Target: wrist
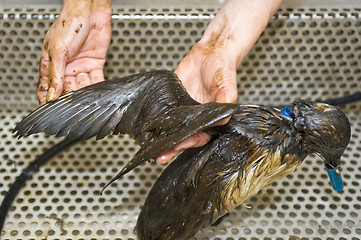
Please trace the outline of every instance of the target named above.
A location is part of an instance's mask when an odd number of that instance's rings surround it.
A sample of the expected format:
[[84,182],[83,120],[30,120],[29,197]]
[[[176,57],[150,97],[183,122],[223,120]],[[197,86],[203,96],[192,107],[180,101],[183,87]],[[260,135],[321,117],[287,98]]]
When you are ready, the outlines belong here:
[[229,25],[225,24],[221,26],[223,27],[218,28],[218,25],[215,29],[214,26],[209,26],[204,34],[200,40],[195,46],[203,50],[204,55],[215,55],[227,60],[226,62],[228,66],[233,67],[235,70],[238,66],[239,59],[244,57],[248,52],[244,51],[245,48],[240,46],[241,42],[237,42],[233,35],[232,31]]
[[109,15],[110,14],[111,16],[112,12],[112,9],[111,0],[94,0],[92,4],[92,10],[93,14],[101,13]]
[[200,42],[203,46],[216,47],[221,48],[223,52],[229,56],[237,68],[243,59],[249,52],[273,15],[283,0],[227,0],[215,17],[208,26]]
[[64,0],[62,11],[62,14],[64,11],[64,14],[69,15],[82,16],[84,17],[86,13],[93,15],[91,16],[96,16],[100,15],[104,17],[107,16],[107,18],[111,18],[112,10],[111,0],[94,0],[96,1],[88,0]]
[[63,6],[60,13],[59,18],[61,18],[65,20],[69,19],[80,18],[87,18],[90,16],[91,12],[91,0],[64,0]]
[[64,0],[62,10],[63,11],[65,10],[75,12],[81,10],[79,9],[86,10],[90,10],[91,8],[92,3],[91,0]]
[[110,27],[111,25],[112,9],[111,0],[94,0],[92,5],[91,8],[91,19],[94,26],[98,26],[98,27],[107,25],[106,26]]

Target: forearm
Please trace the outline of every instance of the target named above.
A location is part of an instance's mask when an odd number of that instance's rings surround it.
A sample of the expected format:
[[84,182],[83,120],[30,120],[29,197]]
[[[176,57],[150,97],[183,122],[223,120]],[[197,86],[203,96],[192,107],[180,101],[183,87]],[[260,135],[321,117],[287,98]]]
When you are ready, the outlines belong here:
[[64,0],[62,9],[61,13],[65,12],[63,11],[69,12],[73,12],[71,13],[77,14],[75,13],[81,9],[84,10],[90,10],[92,5],[92,1],[90,0]]
[[63,8],[62,11],[73,12],[71,13],[77,14],[77,11],[82,10],[82,11],[86,11],[91,10],[92,14],[103,13],[101,14],[107,13],[111,13],[112,6],[111,5],[111,0],[64,0],[63,4]]
[[282,0],[227,0],[215,17],[208,26],[202,38],[199,43],[203,44],[209,48],[219,47],[224,49],[231,58],[230,60],[234,62],[237,67],[253,46],[271,18],[282,2]]
[[93,7],[99,10],[106,9],[112,8],[111,7],[111,0],[96,0],[91,2],[93,2]]

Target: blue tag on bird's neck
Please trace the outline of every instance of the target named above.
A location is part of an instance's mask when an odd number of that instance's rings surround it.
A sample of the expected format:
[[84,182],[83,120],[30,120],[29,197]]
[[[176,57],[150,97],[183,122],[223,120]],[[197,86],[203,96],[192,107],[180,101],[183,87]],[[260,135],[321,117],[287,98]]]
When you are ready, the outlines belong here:
[[343,189],[343,185],[341,175],[339,172],[340,171],[336,172],[336,169],[330,166],[326,163],[324,164],[327,172],[330,179],[330,181],[334,190],[337,191],[342,191]]
[[288,117],[291,117],[292,116],[291,112],[290,107],[286,106],[287,107],[283,107],[281,110],[281,112],[284,116]]

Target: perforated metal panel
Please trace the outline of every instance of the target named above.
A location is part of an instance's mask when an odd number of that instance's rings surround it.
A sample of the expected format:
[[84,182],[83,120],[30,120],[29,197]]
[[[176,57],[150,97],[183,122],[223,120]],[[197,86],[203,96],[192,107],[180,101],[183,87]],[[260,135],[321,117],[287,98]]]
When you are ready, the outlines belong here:
[[[113,184],[99,197],[99,189],[129,161],[138,148],[128,136],[110,136],[100,141],[90,140],[76,145],[58,155],[34,174],[20,193],[10,210],[2,235],[3,239],[136,239],[133,229],[138,215],[147,194],[163,167],[154,163],[138,168]],[[239,103],[283,105],[300,98],[316,100],[344,96],[361,89],[361,8],[318,8],[289,8],[279,10],[270,23],[251,52],[238,69]],[[250,208],[239,206],[217,226],[207,228],[198,233],[194,239],[341,239],[361,239],[361,157],[361,104],[357,103],[344,108],[352,123],[352,140],[343,158],[343,176],[345,183],[345,190],[338,194],[332,190],[321,160],[314,156],[307,159],[294,173],[265,189],[245,203]],[[60,8],[47,5],[40,7],[8,6],[0,9],[0,201],[4,197],[9,187],[25,166],[37,156],[59,140],[53,137],[45,137],[41,134],[18,140],[11,135],[12,129],[19,120],[37,106],[35,93],[42,40]],[[178,63],[200,37],[206,26],[216,12],[219,6],[175,7],[147,7],[114,5],[112,44],[108,54],[105,72],[108,78],[123,76],[137,72],[155,69],[174,69]]]

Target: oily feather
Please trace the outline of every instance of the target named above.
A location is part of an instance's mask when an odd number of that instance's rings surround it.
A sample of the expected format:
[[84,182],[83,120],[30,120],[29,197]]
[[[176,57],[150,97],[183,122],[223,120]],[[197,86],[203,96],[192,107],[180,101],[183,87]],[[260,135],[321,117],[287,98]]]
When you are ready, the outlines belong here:
[[[279,110],[262,106],[211,103],[200,105],[190,97],[174,74],[167,71],[156,71],[108,81],[87,87],[65,96],[57,101],[45,105],[36,110],[18,124],[14,131],[21,137],[39,132],[61,136],[67,135],[70,140],[86,139],[94,136],[101,138],[108,134],[128,133],[142,146],[133,159],[112,179],[110,183],[119,177],[145,161],[151,159],[197,132],[205,130],[214,137],[205,147],[187,150],[182,154],[165,170],[152,189],[140,214],[137,225],[137,232],[140,239],[186,239],[192,236],[202,227],[213,223],[220,217],[277,179],[292,172],[309,153],[319,153],[327,164],[334,168],[339,168],[341,157],[350,139],[350,125],[346,116],[339,110],[328,105],[306,101],[295,101],[290,109],[291,118],[281,115]],[[213,123],[232,115],[231,120],[225,126],[209,128]]]
[[279,110],[264,106],[240,105],[238,110],[233,114],[229,123],[224,126],[206,130],[215,136],[210,143],[201,148],[188,150],[183,153],[168,167],[164,171],[152,188],[138,218],[136,229],[139,239],[188,239],[203,227],[211,224],[263,188],[280,178],[289,174],[311,153],[318,153],[328,165],[335,168],[339,171],[340,159],[350,140],[351,133],[349,120],[345,114],[333,106],[301,100],[293,102],[289,116],[284,116]]
[[194,134],[207,128],[216,122],[229,116],[238,109],[238,105],[234,104],[209,103],[202,105],[191,98],[175,74],[169,71],[153,71],[129,76],[123,78],[110,80],[89,86],[68,94],[53,102],[48,103],[38,108],[21,121],[15,128],[16,135],[20,137],[43,132],[48,135],[66,136],[70,139],[84,140],[95,136],[99,140],[109,134],[127,134],[134,138],[141,147],[134,157],[106,186],[121,176],[142,163],[154,158]]
[[[158,179],[151,190],[139,216],[136,228],[139,239],[188,239],[203,227],[211,224],[228,212],[255,194],[264,187],[269,185],[274,181],[292,172],[305,156],[296,152],[292,155],[288,153],[288,144],[293,143],[291,139],[294,134],[290,120],[282,116],[278,111],[263,107],[255,106],[240,106],[239,110],[233,115],[229,123],[225,126],[216,128],[220,135],[202,148],[187,150],[176,159],[162,174]],[[271,128],[274,136],[266,137]],[[292,158],[292,161],[286,160],[283,158]],[[276,141],[279,147],[274,146]],[[272,128],[275,124],[278,128]]]

